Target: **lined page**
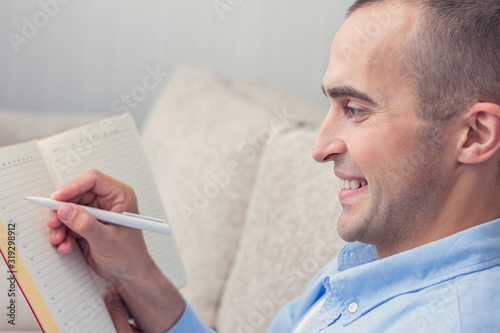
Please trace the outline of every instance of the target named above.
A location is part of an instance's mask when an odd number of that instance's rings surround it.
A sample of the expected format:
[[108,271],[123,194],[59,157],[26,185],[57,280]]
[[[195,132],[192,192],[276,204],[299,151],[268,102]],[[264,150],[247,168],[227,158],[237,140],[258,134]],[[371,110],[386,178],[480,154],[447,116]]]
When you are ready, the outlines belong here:
[[[5,229],[15,229],[15,243],[18,254],[15,259],[18,263],[22,262],[30,272],[18,272],[28,276],[18,275],[18,280],[26,295],[37,316],[43,326],[43,309],[41,314],[36,310],[45,303],[61,332],[111,332],[115,330],[90,269],[78,248],[65,255],[59,254],[49,241],[49,229],[46,225],[48,210],[27,202],[23,197],[30,196],[49,196],[55,189],[44,162],[35,144],[29,143],[0,149],[0,218]],[[36,293],[30,292],[30,283],[31,278],[43,299],[36,299]],[[28,281],[25,286],[22,281]],[[29,295],[35,295],[34,299]]]
[[[53,176],[55,184],[61,186],[73,179],[87,168],[95,168],[133,187],[138,200],[140,214],[148,216],[166,219],[160,197],[144,152],[141,140],[132,116],[128,113],[106,119],[42,140],[38,144],[43,156],[54,172]],[[186,283],[186,276],[175,240],[173,236],[144,231],[144,235],[148,249],[157,264],[162,271],[173,283],[177,288]]]

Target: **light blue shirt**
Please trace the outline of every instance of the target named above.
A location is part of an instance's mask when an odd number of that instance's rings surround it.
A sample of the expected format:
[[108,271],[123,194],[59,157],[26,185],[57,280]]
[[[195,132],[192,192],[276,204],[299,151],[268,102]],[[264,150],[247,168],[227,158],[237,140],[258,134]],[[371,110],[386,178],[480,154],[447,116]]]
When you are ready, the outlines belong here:
[[[304,333],[315,332],[399,332],[424,333],[443,332],[500,332],[500,219],[460,232],[448,237],[390,257],[376,261],[375,246],[358,243],[349,243],[341,251],[338,257],[323,268],[310,284],[303,295],[289,303],[281,309],[269,328],[268,333],[292,332],[316,302],[325,296],[325,301],[320,311],[305,328]],[[168,332],[213,332],[200,322],[188,305],[178,324]]]

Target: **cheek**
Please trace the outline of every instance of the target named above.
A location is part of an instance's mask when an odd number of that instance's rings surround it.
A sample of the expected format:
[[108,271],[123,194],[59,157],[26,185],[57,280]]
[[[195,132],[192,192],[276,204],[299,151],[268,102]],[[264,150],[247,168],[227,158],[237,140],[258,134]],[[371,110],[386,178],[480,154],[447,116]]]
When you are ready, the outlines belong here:
[[391,164],[394,157],[393,152],[399,149],[392,140],[390,133],[380,131],[379,129],[374,129],[366,130],[366,129],[349,137],[347,144],[350,155],[355,163],[367,177],[371,173],[383,171],[386,167],[387,164]]
[[396,191],[396,188],[408,180],[415,171],[415,167],[421,164],[421,160],[425,157],[420,150],[416,150],[414,141],[410,139],[407,135],[393,131],[381,131],[379,127],[373,131],[367,131],[356,136],[356,140],[351,140],[348,145],[351,158],[371,184],[379,188],[385,188],[391,192]]

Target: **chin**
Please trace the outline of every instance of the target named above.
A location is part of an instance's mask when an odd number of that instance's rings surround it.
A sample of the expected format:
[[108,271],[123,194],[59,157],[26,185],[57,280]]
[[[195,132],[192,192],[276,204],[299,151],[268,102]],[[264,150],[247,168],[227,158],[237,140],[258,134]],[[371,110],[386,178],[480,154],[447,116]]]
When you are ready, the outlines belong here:
[[359,226],[359,220],[351,217],[347,217],[342,214],[339,218],[337,225],[337,231],[340,238],[347,242],[351,242],[360,241],[364,233],[364,229]]

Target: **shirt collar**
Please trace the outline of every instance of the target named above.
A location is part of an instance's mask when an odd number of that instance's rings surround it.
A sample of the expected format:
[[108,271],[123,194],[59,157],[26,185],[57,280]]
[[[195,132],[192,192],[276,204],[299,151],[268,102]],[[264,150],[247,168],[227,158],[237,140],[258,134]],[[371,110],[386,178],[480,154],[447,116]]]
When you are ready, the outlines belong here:
[[[376,252],[374,246],[360,243],[351,243],[346,245],[339,255],[338,273],[331,275],[324,280],[324,286],[341,300],[343,322],[347,325],[380,304],[399,295],[412,292],[449,279],[500,264],[500,219],[462,231],[443,239],[376,261]],[[357,311],[353,313],[348,311],[348,306],[353,303],[357,303]]]

